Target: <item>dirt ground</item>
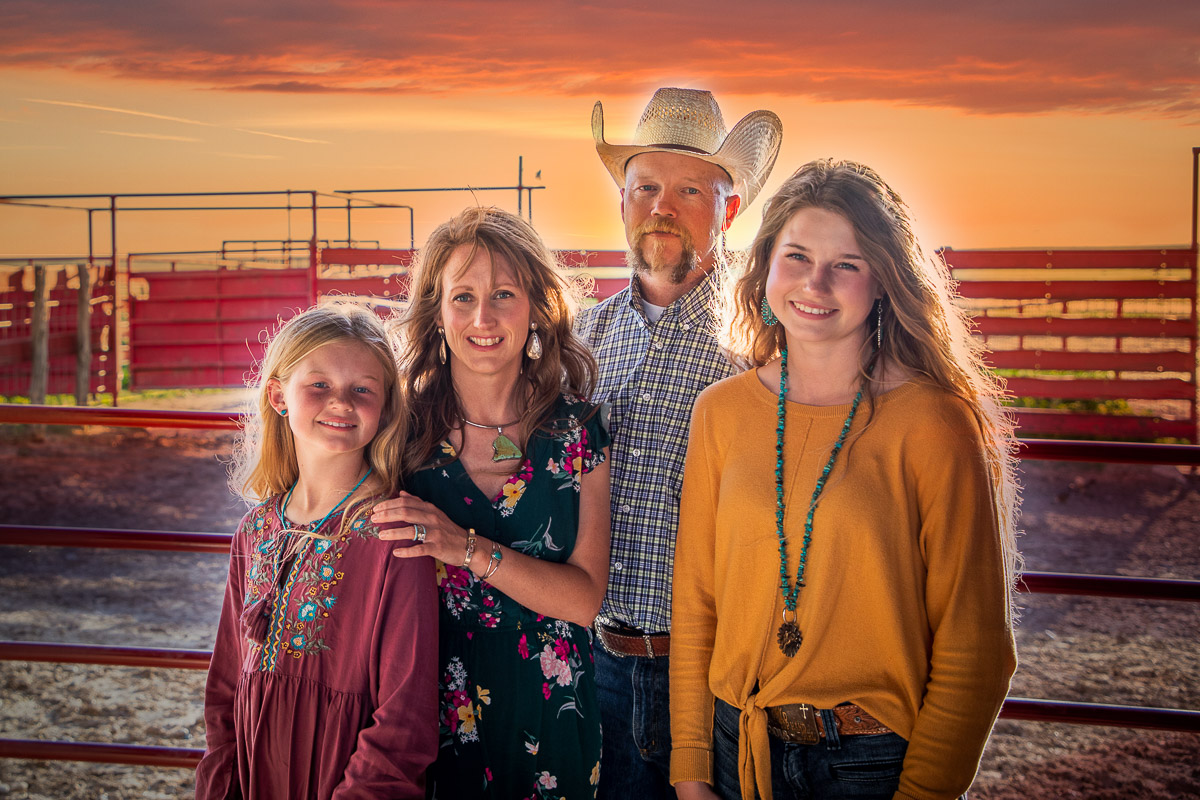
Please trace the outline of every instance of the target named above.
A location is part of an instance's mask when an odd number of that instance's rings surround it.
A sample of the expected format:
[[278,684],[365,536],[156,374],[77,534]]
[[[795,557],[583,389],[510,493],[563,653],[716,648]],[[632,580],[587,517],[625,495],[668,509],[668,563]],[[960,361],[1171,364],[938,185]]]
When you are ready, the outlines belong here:
[[[244,509],[227,491],[222,460],[229,455],[232,433],[53,428],[38,442],[13,428],[0,428],[0,523],[230,532]],[[212,644],[226,569],[224,556],[85,549],[0,547],[0,639],[208,649]],[[1029,570],[1199,579],[1200,571],[1200,483],[1171,468],[1028,461],[1024,466],[1023,549]],[[1018,637],[1020,664],[1011,696],[1200,709],[1200,610],[1194,604],[1025,595]],[[1200,735],[1070,725],[1000,721],[992,737],[971,797],[986,800],[1026,798],[1200,798]],[[0,737],[203,747],[203,671],[0,662]],[[0,798],[186,798],[193,792],[190,770],[0,759]]]

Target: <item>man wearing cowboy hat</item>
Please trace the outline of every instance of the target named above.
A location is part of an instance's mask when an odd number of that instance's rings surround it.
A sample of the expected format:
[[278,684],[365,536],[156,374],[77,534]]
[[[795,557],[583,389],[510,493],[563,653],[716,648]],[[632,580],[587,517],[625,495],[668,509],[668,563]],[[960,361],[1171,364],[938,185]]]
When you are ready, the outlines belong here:
[[712,331],[714,310],[725,261],[723,233],[760,191],[779,153],[782,125],[775,113],[755,110],[727,132],[716,99],[707,91],[666,88],[657,90],[638,123],[631,145],[611,145],[603,139],[603,106],[597,101],[592,112],[592,133],[601,159],[620,189],[632,276],[629,286],[581,315],[576,327],[599,361],[600,375],[594,400],[611,404],[612,458],[612,545],[608,591],[595,626],[599,643],[595,656],[604,741],[599,798],[650,798],[674,796],[668,780],[670,748],[668,668],[671,586],[678,507],[692,405],[700,390],[736,371],[723,354]]

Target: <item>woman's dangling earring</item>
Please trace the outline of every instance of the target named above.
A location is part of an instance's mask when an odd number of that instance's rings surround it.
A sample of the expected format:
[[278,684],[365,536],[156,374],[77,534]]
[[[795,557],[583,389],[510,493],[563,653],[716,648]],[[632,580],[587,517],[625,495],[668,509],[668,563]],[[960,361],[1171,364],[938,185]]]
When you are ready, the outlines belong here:
[[768,326],[774,326],[779,322],[777,317],[771,308],[765,295],[761,303],[761,316],[764,323]]
[[883,298],[880,298],[877,302],[877,320],[876,351],[880,351],[882,344],[882,325],[883,303]]
[[543,354],[543,350],[541,342],[537,332],[537,324],[535,320],[530,326],[531,333],[528,339],[525,354],[532,360],[537,360],[541,358]]
[[444,334],[444,330],[442,327],[438,327],[438,333],[441,340],[439,347],[439,359],[442,365],[447,364],[448,358],[447,348]]
[[285,408],[281,408],[283,409],[280,409],[278,413],[279,413],[281,417],[286,417],[289,411]]

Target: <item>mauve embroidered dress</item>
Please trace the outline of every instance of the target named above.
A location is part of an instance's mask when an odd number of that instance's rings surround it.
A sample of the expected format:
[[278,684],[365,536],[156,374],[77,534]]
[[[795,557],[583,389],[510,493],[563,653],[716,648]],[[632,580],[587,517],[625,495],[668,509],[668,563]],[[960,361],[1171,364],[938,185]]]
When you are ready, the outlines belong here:
[[345,530],[339,530],[343,519],[354,519],[360,501],[321,527],[333,540],[308,539],[300,555],[282,576],[263,647],[245,638],[242,609],[268,593],[275,577],[282,528],[278,496],[247,512],[232,543],[229,577],[206,689],[205,713],[207,749],[197,769],[196,798],[201,799],[424,798],[424,773],[437,754],[437,595],[432,558],[400,559],[391,556],[394,544],[380,539],[364,513]]

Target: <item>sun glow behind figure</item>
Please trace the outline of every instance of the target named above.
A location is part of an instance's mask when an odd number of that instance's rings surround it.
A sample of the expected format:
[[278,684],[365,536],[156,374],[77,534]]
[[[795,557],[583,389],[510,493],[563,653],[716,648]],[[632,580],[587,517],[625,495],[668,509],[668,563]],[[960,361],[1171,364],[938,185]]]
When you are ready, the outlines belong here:
[[[646,92],[663,84],[711,88],[732,118],[769,104],[786,126],[780,164],[791,168],[820,155],[856,159],[880,168],[924,216],[918,223],[930,247],[1113,246],[1186,243],[1189,237],[1190,161],[1200,106],[1194,75],[1200,23],[1193,3],[1111,8],[1075,0],[1039,10],[860,4],[849,14],[834,4],[812,6],[750,0],[734,14],[622,8],[622,2],[584,8],[544,2],[491,4],[465,15],[458,6],[330,2],[317,11],[289,7],[286,19],[268,4],[206,6],[203,13],[176,1],[145,8],[78,0],[70,8],[31,6],[0,34],[0,150],[6,194],[510,185],[518,156],[524,156],[526,182],[539,170],[547,189],[535,194],[534,222],[552,248],[620,249],[624,237],[611,208],[619,198],[592,158],[587,125],[591,104],[602,95],[615,119],[635,119]],[[281,238],[288,229],[283,215],[225,222],[203,214],[123,220],[121,250],[179,249],[181,238],[216,247],[232,225],[247,225],[246,238]],[[72,213],[0,209],[0,247],[5,255],[86,251],[86,226]],[[418,242],[442,219],[472,201],[515,208],[515,193],[408,195]],[[408,239],[403,214],[380,212],[355,218],[355,237],[403,247]],[[728,233],[732,247],[746,246],[758,222],[753,208]]]

